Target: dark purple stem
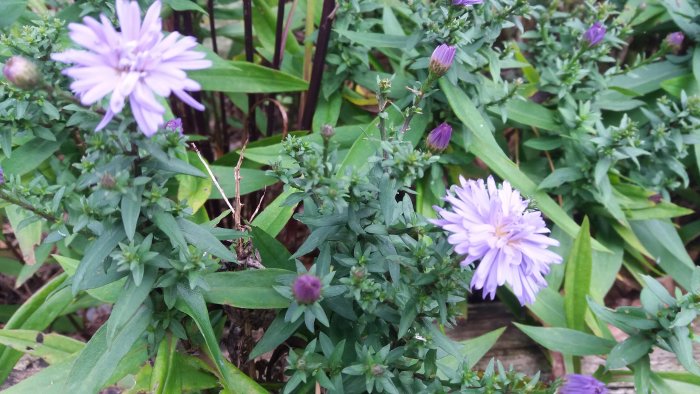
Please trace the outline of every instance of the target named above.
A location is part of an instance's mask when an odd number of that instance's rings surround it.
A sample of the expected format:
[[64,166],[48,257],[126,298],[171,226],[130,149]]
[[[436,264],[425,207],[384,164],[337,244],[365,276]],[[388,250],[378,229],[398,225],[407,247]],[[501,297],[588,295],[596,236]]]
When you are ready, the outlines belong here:
[[306,101],[300,124],[302,130],[310,130],[314,113],[316,108],[321,85],[331,30],[333,19],[332,14],[335,8],[335,0],[324,0],[321,17],[321,23],[318,32],[315,55],[313,59],[309,89],[306,96]]
[[[284,18],[285,8],[285,0],[279,0],[278,3],[275,37],[275,49],[272,64],[272,68],[278,70],[280,69],[284,42],[283,37]],[[267,109],[267,134],[271,135],[274,130],[275,124],[275,109],[272,104],[268,104]]]

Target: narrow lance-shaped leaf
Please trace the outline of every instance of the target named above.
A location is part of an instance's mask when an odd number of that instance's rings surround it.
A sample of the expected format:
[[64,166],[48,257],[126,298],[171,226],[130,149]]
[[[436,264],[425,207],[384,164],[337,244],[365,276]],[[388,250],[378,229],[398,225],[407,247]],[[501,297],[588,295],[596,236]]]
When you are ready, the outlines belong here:
[[568,327],[580,331],[584,331],[585,327],[585,316],[588,309],[586,297],[590,290],[592,266],[592,254],[589,229],[589,222],[587,216],[584,220],[578,235],[575,240],[566,263],[565,281],[564,285],[565,293],[564,301],[567,324]]

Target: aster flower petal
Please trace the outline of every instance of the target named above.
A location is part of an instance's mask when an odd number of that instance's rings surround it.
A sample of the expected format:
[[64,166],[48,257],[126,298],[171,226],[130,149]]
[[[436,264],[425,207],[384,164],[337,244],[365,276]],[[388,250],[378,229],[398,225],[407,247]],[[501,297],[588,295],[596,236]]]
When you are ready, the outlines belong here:
[[556,240],[548,236],[549,231],[546,226],[540,212],[527,209],[528,201],[506,181],[499,188],[492,176],[485,180],[467,180],[460,176],[459,185],[453,186],[444,199],[450,205],[449,209],[434,207],[440,218],[430,221],[449,233],[447,240],[454,248],[455,252],[466,257],[459,263],[464,267],[481,260],[475,270],[471,284],[471,289],[482,289],[484,296],[493,299],[498,287],[507,284],[522,304],[533,303],[539,290],[547,285],[544,277],[550,270],[550,265],[561,263],[561,257],[547,248],[560,244]]
[[69,49],[62,53],[55,53],[50,56],[56,61],[73,65],[62,72],[74,80],[70,87],[84,105],[92,105],[105,98],[109,98],[107,113],[97,129],[105,128],[114,115],[121,112],[128,101],[139,129],[145,134],[151,136],[163,123],[164,109],[155,96],[168,97],[172,92],[183,101],[198,110],[204,110],[204,106],[192,98],[187,92],[201,90],[200,84],[188,78],[185,70],[205,69],[211,66],[211,61],[205,59],[205,54],[193,49],[198,45],[194,37],[184,37],[177,33],[162,34],[161,1],[156,1],[148,8],[142,21],[138,2],[129,0],[116,0],[116,12],[121,30],[116,30],[105,16],[101,15],[99,21],[90,17],[83,18],[83,23],[73,23],[69,25],[69,35],[74,42],[85,50]]

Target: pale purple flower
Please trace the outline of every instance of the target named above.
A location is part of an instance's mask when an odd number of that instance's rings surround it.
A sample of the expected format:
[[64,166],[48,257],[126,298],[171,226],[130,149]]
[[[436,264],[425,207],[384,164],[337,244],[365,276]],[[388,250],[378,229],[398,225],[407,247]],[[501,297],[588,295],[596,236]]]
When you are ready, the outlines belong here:
[[591,376],[576,374],[567,374],[564,379],[565,383],[558,391],[559,394],[604,394],[608,393],[606,386],[601,382]]
[[4,172],[1,166],[0,169],[0,185],[4,184],[5,182]]
[[116,0],[116,10],[120,25],[120,32],[116,31],[105,15],[100,16],[101,23],[90,17],[83,18],[84,24],[69,23],[70,38],[86,50],[68,50],[62,53],[52,54],[52,59],[60,62],[74,64],[63,72],[74,79],[71,88],[84,105],[91,105],[111,94],[106,113],[96,130],[104,128],[116,113],[121,112],[128,97],[133,115],[141,131],[148,136],[153,135],[164,122],[165,109],[155,96],[168,97],[172,92],[184,102],[198,110],[203,110],[204,106],[192,98],[186,91],[196,91],[200,89],[199,83],[187,78],[185,71],[211,67],[211,62],[204,59],[204,53],[193,50],[198,42],[192,37],[183,37],[175,32],[164,36],[160,17],[161,3],[157,0],[150,6],[142,22],[138,2],[125,0]]
[[430,71],[437,76],[441,76],[447,73],[453,62],[456,52],[456,48],[452,46],[446,44],[442,44],[436,47],[431,56],[429,67]]
[[482,180],[466,180],[460,176],[460,186],[455,184],[444,199],[451,205],[450,209],[434,207],[441,219],[431,221],[450,233],[447,241],[455,247],[455,252],[466,257],[460,264],[465,268],[480,259],[471,282],[471,289],[483,289],[484,296],[489,295],[493,300],[498,286],[508,284],[522,305],[532,303],[540,289],[547,285],[544,276],[549,272],[551,264],[560,264],[563,258],[547,248],[560,244],[556,240],[548,236],[549,231],[539,211],[527,209],[529,201],[523,199],[518,191],[513,189],[506,180],[499,190],[493,178],[489,177],[486,183]]
[[469,6],[481,4],[483,3],[483,0],[452,0],[452,5],[457,6]]
[[321,281],[317,276],[310,274],[302,274],[296,278],[292,285],[292,292],[296,301],[300,304],[311,304],[315,302],[320,298],[322,287]]
[[683,43],[685,37],[683,33],[679,31],[680,32],[676,32],[669,34],[666,38],[666,40],[669,46],[673,49],[677,51],[680,50],[681,47]]
[[445,150],[448,146],[451,138],[452,131],[452,127],[446,123],[442,123],[430,132],[426,140],[428,147],[436,151],[441,151]]
[[583,35],[584,40],[591,46],[594,46],[602,42],[604,38],[606,33],[606,29],[605,25],[600,22],[595,22]]
[[8,81],[17,87],[24,89],[29,89],[35,87],[41,80],[38,68],[33,62],[21,56],[11,56],[5,63],[3,70],[3,74]]

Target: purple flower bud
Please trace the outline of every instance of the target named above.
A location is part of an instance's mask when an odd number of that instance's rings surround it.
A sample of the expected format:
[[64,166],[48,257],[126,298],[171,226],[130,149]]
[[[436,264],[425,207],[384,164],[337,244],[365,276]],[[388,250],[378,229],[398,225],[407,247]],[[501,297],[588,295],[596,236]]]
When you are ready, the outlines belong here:
[[182,136],[184,133],[182,122],[181,118],[175,118],[166,122],[165,127],[165,129],[172,132],[176,132]]
[[5,182],[4,172],[1,166],[0,169],[0,185],[4,184]]
[[38,69],[34,63],[21,56],[13,56],[7,60],[3,69],[3,73],[6,79],[14,85],[22,89],[30,89],[36,86],[40,82],[41,78]]
[[606,386],[601,382],[591,376],[575,374],[568,374],[565,378],[565,383],[559,390],[559,394],[604,394],[608,393]]
[[442,123],[430,132],[426,140],[428,147],[432,150],[439,152],[445,150],[448,146],[451,138],[452,130],[451,126],[446,123]]
[[455,47],[445,44],[441,44],[433,52],[430,60],[429,67],[430,72],[439,77],[447,73],[453,62],[456,51]]
[[594,46],[602,42],[604,38],[606,33],[606,29],[605,25],[600,22],[595,22],[583,35],[584,40],[587,41],[590,46]]
[[483,4],[483,0],[452,0],[452,5],[457,6],[470,6],[479,4]]
[[320,297],[322,288],[322,284],[320,279],[314,275],[310,274],[303,274],[298,276],[292,285],[292,292],[297,302],[301,304],[311,304],[317,301]]
[[676,51],[680,50],[683,43],[685,37],[683,33],[679,31],[680,32],[675,32],[670,34],[666,37],[666,41],[671,48],[675,51]]

